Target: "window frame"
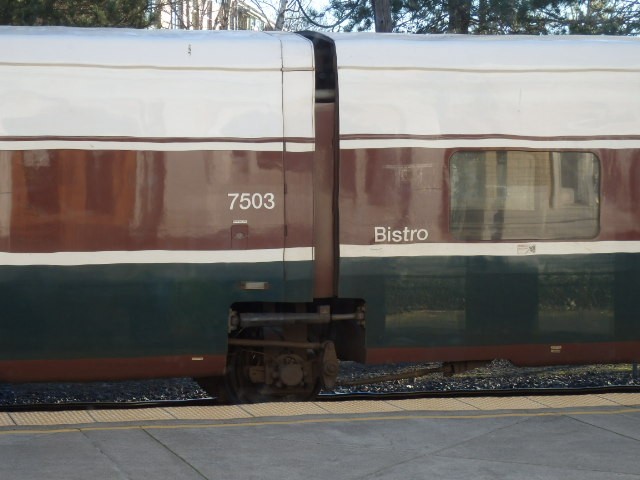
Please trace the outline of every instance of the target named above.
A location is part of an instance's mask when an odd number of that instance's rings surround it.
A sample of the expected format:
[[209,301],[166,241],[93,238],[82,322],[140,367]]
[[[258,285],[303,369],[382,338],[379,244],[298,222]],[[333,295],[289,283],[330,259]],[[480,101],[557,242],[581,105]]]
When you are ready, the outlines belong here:
[[[596,239],[600,235],[601,227],[602,187],[602,161],[597,151],[586,149],[537,149],[501,147],[493,148],[482,147],[478,148],[469,147],[454,149],[449,153],[446,163],[446,174],[448,193],[447,199],[448,205],[448,233],[453,240],[463,242],[498,242],[529,241],[533,242],[550,241],[580,241]],[[498,238],[483,238],[484,227],[480,230],[480,234],[463,233],[464,224],[459,229],[454,222],[454,207],[455,203],[454,196],[454,175],[452,170],[456,155],[473,153],[482,154],[496,154],[496,158],[500,152],[511,153],[547,154],[552,161],[552,154],[587,154],[591,156],[593,168],[592,174],[596,181],[592,191],[594,195],[593,202],[585,205],[585,209],[595,209],[595,215],[586,221],[595,221],[595,227],[593,233],[588,235],[570,235],[562,233],[551,235],[509,235]],[[564,207],[557,204],[557,194],[562,185],[562,179],[557,184],[552,181],[546,186],[551,190],[548,210],[559,212]],[[484,215],[493,210],[487,209],[478,209]],[[484,222],[482,224],[491,226],[491,223]],[[503,215],[508,209],[502,209]],[[562,169],[561,165],[555,168]],[[538,211],[535,207],[532,211]],[[508,188],[509,184],[503,187]]]

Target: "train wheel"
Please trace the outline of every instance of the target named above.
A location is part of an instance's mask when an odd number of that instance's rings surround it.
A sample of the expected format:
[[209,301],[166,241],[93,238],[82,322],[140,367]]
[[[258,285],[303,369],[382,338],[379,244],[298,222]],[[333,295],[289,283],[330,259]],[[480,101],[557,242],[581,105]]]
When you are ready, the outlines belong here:
[[279,329],[248,328],[229,338],[229,350],[227,358],[226,387],[230,401],[241,403],[251,403],[273,401],[304,401],[314,398],[319,392],[326,378],[325,353],[327,349],[324,343],[308,341],[306,325]]
[[264,370],[264,356],[261,352],[250,349],[240,347],[234,349],[229,353],[225,380],[225,384],[228,396],[231,403],[254,403],[265,402],[271,400],[265,384],[260,381],[255,381],[255,372],[253,382],[251,376],[253,372]]
[[312,361],[290,352],[274,352],[269,349],[265,352],[254,349],[239,347],[230,352],[227,368],[226,382],[227,394],[231,403],[254,403],[280,401],[307,401],[315,398],[321,389],[322,383],[320,376],[314,373],[315,369]]

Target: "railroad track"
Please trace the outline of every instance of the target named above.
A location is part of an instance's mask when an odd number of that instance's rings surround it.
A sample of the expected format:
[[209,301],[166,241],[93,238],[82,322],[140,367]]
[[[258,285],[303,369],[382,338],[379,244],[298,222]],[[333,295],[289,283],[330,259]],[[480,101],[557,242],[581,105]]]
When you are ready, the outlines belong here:
[[[616,393],[640,393],[640,385],[623,385],[619,386],[611,386],[568,388],[497,389],[456,390],[442,391],[386,392],[321,393],[314,401],[319,402],[326,402],[368,400],[395,400],[429,398],[495,397],[571,395],[607,394]],[[35,412],[58,411],[99,410],[132,409],[205,406],[217,406],[221,405],[216,398],[203,398],[199,399],[103,402],[81,402],[47,403],[12,405],[0,405],[0,412]]]
[[[389,400],[431,398],[538,396],[551,395],[578,395],[620,393],[640,393],[637,365],[560,367],[514,368],[498,361],[492,369],[479,369],[471,378],[471,383],[434,384],[420,384],[419,378],[427,378],[434,373],[445,373],[438,364],[421,365],[397,368],[392,366],[375,367],[361,371],[346,368],[333,391],[321,392],[314,401],[325,402],[356,400]],[[0,412],[19,412],[130,409],[212,406],[224,404],[217,399],[201,392],[195,383],[184,379],[173,379],[178,382],[160,383],[163,381],[139,382],[116,382],[112,384],[56,384],[56,391],[48,391],[47,384],[33,385],[25,391],[14,394],[26,398],[37,398],[36,394],[40,395],[42,400],[29,403],[11,403],[0,396]],[[519,377],[529,376],[543,379],[549,375],[556,380],[568,381],[572,374],[584,379],[585,373],[595,372],[600,376],[589,385],[567,383],[563,386],[547,385],[526,386],[511,383]],[[54,397],[65,390],[85,396],[88,400]],[[611,374],[621,371],[632,376],[626,380]],[[488,387],[483,381],[491,378],[502,382]],[[407,379],[415,389],[410,391],[400,383]],[[186,398],[171,398],[171,395],[187,395]],[[465,380],[464,376],[456,376],[457,381]],[[154,395],[161,395],[165,398],[154,399]],[[55,401],[45,401],[52,395]],[[93,391],[94,398],[87,393]]]
[[316,401],[374,400],[392,400],[426,398],[449,398],[472,397],[499,397],[532,396],[573,395],[605,394],[616,393],[640,393],[640,385],[622,385],[618,386],[584,387],[556,388],[528,388],[506,389],[480,389],[468,390],[393,392],[384,393],[374,392],[358,392],[342,394],[320,394]]

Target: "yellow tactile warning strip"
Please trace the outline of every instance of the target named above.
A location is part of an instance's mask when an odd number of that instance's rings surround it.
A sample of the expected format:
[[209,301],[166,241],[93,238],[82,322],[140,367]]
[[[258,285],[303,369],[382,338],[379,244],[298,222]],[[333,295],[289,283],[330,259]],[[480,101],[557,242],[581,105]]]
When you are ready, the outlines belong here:
[[427,398],[425,399],[393,400],[386,402],[405,411],[460,411],[477,410],[477,408],[472,406],[457,399],[449,398]]
[[401,408],[393,405],[387,401],[362,400],[364,401],[325,402],[321,404],[324,409],[333,414],[369,413],[402,411]]
[[566,395],[564,396],[553,396],[537,397],[536,401],[548,408],[561,408],[584,407],[596,407],[617,406],[621,405],[598,395],[587,395],[583,396],[573,395]]
[[151,408],[147,409],[140,409],[126,410],[122,409],[114,410],[95,410],[89,412],[92,418],[97,422],[101,422],[105,423],[110,422],[148,421],[161,420],[173,420],[174,418],[166,409],[156,408]]
[[284,416],[315,415],[319,415],[331,413],[330,410],[326,409],[325,404],[311,403],[286,402],[282,403],[270,403],[243,405],[242,408],[252,416],[257,417]]
[[77,424],[94,423],[93,419],[87,411],[59,411],[57,412],[23,412],[11,413],[10,415],[16,425],[32,426],[35,425],[49,425],[72,424]]
[[332,416],[305,416],[276,419],[265,419],[255,418],[251,421],[239,422],[208,422],[186,423],[156,424],[140,424],[134,423],[127,425],[92,424],[81,426],[59,426],[51,428],[27,429],[18,429],[14,426],[7,429],[0,428],[0,437],[15,435],[36,435],[104,431],[157,430],[219,429],[253,428],[257,427],[291,425],[334,424],[364,423],[415,420],[472,420],[476,421],[493,420],[500,418],[522,418],[574,416],[640,414],[640,408],[634,407],[601,410],[550,410],[534,412],[525,411],[515,412],[491,412],[475,411],[471,413],[463,414],[415,412],[407,412],[403,414],[394,414],[382,413],[370,415],[347,416],[343,415]]
[[535,397],[474,397],[461,399],[461,401],[474,407],[480,410],[531,410],[545,408],[549,408],[535,400]]
[[238,406],[208,406],[206,407],[172,407],[163,409],[173,418],[183,420],[225,420],[245,418],[250,418],[253,416]]
[[9,415],[5,413],[0,413],[0,426],[12,426],[15,424],[14,423]]
[[620,405],[627,406],[635,406],[640,405],[640,394],[613,393],[615,394],[604,394],[600,396],[615,403]]
[[[378,401],[311,402],[305,403],[270,403],[236,406],[176,407],[122,410],[113,410],[0,413],[0,427],[71,425],[106,423],[137,423],[153,421],[198,420],[221,421],[275,417],[325,416],[330,415],[419,412],[469,412],[478,418],[486,412],[497,411],[522,411],[522,413],[502,413],[496,415],[527,415],[528,410],[540,410],[559,409],[561,411],[533,413],[531,415],[563,415],[563,410],[587,407],[640,407],[640,394],[630,393],[619,394],[512,397],[478,397],[436,398]],[[447,418],[447,414],[420,415],[420,418]],[[632,409],[628,411],[640,411],[640,409]],[[572,415],[580,412],[570,411]],[[103,428],[98,426],[85,428]],[[459,415],[455,418],[464,418]]]

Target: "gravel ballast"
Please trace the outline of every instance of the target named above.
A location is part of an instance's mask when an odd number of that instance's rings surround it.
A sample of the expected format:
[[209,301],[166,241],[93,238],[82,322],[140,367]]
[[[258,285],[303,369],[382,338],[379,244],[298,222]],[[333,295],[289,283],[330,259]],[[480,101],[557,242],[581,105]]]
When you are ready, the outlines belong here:
[[[447,392],[466,392],[538,389],[542,391],[550,389],[574,389],[621,386],[640,386],[640,380],[633,378],[632,365],[604,365],[519,368],[504,360],[496,360],[485,367],[448,377],[436,372],[417,378],[411,377],[403,379],[357,386],[346,386],[341,384],[384,375],[405,373],[436,366],[438,364],[399,364],[370,366],[349,362],[342,362],[337,387],[322,393],[329,394],[372,393]],[[60,383],[0,384],[0,406],[83,403],[114,403],[195,400],[209,398],[207,394],[193,380],[186,378],[136,381],[79,383]]]

